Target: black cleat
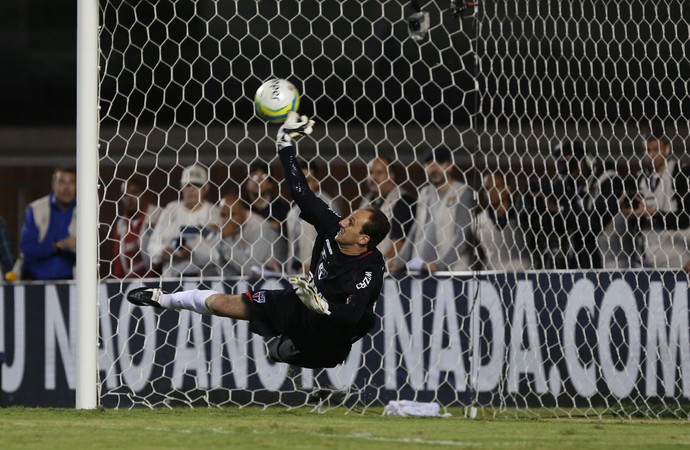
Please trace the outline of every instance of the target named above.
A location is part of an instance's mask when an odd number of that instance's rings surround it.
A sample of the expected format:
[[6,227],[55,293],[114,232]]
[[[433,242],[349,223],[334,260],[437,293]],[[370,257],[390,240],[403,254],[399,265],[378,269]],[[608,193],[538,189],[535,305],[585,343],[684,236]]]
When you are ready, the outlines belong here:
[[163,292],[160,288],[152,288],[142,287],[140,288],[136,288],[130,291],[127,295],[127,300],[131,303],[138,306],[150,306],[162,309],[164,309],[159,302]]

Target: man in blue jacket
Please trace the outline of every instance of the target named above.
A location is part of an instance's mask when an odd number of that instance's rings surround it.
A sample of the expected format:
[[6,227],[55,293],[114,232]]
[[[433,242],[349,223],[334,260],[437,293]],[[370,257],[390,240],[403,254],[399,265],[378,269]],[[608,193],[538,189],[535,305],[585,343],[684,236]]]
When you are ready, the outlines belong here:
[[25,279],[44,280],[72,279],[74,266],[76,261],[76,168],[61,167],[54,171],[52,179],[52,192],[48,195],[33,201],[27,208],[20,238],[20,248],[23,259],[23,265],[21,277]]

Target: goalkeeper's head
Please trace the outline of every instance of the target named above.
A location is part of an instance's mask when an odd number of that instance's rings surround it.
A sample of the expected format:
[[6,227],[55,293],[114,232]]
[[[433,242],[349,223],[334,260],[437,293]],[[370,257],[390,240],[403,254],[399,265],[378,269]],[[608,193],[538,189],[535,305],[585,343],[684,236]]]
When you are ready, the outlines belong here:
[[350,215],[340,221],[340,229],[335,238],[340,248],[344,253],[352,255],[357,255],[367,250],[373,250],[386,236],[391,229],[387,216],[378,209],[370,207],[354,210]]
[[371,207],[362,208],[371,214],[367,222],[364,223],[362,227],[362,234],[369,236],[369,241],[366,249],[371,250],[375,249],[377,245],[383,241],[390,231],[391,227],[390,223],[386,215],[379,209]]

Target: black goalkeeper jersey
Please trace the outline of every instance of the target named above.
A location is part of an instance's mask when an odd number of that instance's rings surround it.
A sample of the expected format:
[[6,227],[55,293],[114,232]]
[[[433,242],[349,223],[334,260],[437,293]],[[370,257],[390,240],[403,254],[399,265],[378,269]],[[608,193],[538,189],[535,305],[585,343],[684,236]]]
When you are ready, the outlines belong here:
[[339,222],[343,219],[311,191],[301,169],[297,163],[294,146],[287,146],[278,151],[285,173],[285,179],[301,212],[300,217],[315,227],[318,233],[313,249],[310,270],[315,286],[328,302],[331,315],[320,315],[305,308],[302,319],[303,325],[307,327],[309,332],[331,335],[336,331],[347,336],[353,341],[363,336],[375,323],[374,306],[381,293],[385,271],[385,263],[382,254],[376,249],[354,256],[346,255],[341,252],[335,237],[340,228]]

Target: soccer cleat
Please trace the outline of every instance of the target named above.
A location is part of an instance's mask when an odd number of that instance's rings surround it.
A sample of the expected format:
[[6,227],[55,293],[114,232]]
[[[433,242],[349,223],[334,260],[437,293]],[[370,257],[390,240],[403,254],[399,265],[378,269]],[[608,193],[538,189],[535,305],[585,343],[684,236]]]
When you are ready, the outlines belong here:
[[150,306],[162,309],[165,309],[161,306],[160,301],[163,291],[158,288],[152,288],[142,287],[140,288],[136,288],[130,291],[127,295],[127,300],[131,303],[138,306]]

